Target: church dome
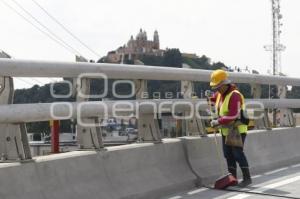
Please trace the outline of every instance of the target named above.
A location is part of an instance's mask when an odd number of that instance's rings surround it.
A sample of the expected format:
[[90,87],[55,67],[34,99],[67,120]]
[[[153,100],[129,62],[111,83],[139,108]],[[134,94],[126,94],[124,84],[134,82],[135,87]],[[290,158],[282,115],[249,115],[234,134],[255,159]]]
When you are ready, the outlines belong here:
[[147,34],[145,30],[143,33],[143,39],[146,40],[147,40]]
[[143,38],[143,36],[144,34],[142,29],[139,30],[141,31],[137,34],[136,39],[138,40],[142,40]]

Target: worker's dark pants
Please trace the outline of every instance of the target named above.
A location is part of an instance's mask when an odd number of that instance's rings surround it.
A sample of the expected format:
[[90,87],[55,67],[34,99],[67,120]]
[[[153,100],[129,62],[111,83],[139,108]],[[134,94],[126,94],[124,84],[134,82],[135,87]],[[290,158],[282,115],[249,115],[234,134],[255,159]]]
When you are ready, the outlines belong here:
[[[228,167],[230,170],[230,168],[235,169],[237,168],[237,163],[239,164],[240,168],[247,168],[249,167],[248,162],[243,150],[243,147],[236,147],[225,145],[225,136],[222,136],[222,138],[224,157],[226,158]],[[243,143],[244,144],[246,138],[246,134],[241,134]]]

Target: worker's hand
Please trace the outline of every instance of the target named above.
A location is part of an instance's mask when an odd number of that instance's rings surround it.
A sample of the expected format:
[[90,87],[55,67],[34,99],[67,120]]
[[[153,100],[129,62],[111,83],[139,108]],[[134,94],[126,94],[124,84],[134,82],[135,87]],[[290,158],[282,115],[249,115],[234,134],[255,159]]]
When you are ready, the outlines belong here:
[[219,121],[217,120],[212,120],[210,123],[211,127],[214,127],[219,126]]
[[213,92],[210,90],[206,90],[205,93],[204,93],[207,98],[209,98],[213,96]]

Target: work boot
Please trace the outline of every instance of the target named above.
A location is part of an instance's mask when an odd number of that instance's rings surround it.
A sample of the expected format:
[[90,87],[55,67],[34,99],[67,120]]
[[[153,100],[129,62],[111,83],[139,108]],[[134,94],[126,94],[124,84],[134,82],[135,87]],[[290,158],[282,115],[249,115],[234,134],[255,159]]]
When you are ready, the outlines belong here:
[[240,187],[245,187],[251,184],[252,182],[252,180],[250,174],[249,168],[241,168],[243,176],[243,178],[242,182],[237,185]]
[[234,176],[236,179],[236,183],[232,183],[231,186],[235,186],[238,185],[237,176],[237,169],[235,168],[228,168],[229,173],[233,175],[231,176]]
[[235,168],[228,168],[228,172],[232,174],[236,179],[237,177],[237,169]]

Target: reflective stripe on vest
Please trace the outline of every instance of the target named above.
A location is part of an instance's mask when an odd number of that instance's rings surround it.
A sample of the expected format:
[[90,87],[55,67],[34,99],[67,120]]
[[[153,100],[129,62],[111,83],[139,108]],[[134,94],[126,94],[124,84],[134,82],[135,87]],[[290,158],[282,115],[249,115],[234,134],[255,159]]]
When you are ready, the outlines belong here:
[[[221,104],[221,95],[222,94],[218,93],[216,101],[216,110],[218,114],[219,118],[220,117],[228,115],[229,111],[229,102],[231,97],[234,92],[239,94],[241,97],[241,101],[242,105],[241,106],[242,110],[245,110],[244,96],[237,90],[233,90],[233,91],[226,95],[226,96],[223,102]],[[237,126],[239,133],[247,133],[248,127],[248,126],[244,124],[239,124],[241,125],[237,125]],[[221,135],[227,136],[229,132],[229,128],[223,127],[219,129],[221,130],[219,131],[223,134]],[[228,124],[231,125],[235,125],[233,124]]]

